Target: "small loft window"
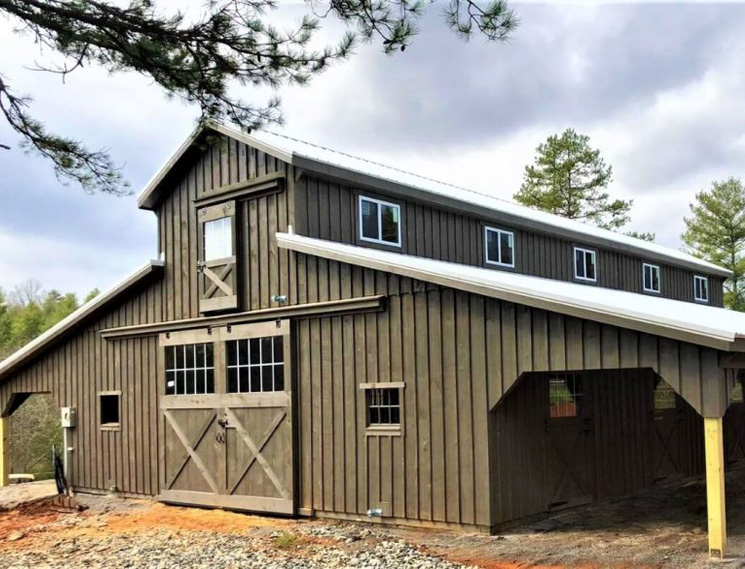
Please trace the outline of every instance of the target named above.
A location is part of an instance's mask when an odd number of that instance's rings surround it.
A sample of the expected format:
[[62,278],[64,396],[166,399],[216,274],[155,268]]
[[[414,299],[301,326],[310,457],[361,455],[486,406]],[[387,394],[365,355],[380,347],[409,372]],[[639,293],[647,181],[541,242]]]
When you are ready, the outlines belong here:
[[402,391],[404,387],[404,382],[387,382],[385,383],[363,383],[359,386],[364,392],[365,400],[367,435],[400,435],[403,416],[402,408],[403,400]]
[[233,256],[232,243],[232,217],[225,217],[209,221],[204,223],[204,261],[210,261],[229,258]]
[[645,292],[660,293],[661,289],[660,280],[660,266],[644,263],[643,266],[643,289]]
[[401,218],[399,205],[367,197],[359,196],[359,216],[360,236],[361,240],[380,244],[401,247]]
[[99,394],[100,420],[100,426],[104,428],[118,428],[120,423],[120,392],[105,392]]
[[696,275],[694,278],[694,297],[697,302],[709,302],[708,278],[702,276]]
[[574,249],[574,265],[575,279],[583,281],[596,282],[597,278],[596,269],[596,252],[592,250],[576,247]]
[[511,232],[490,227],[485,227],[486,255],[486,263],[492,265],[514,268],[515,264],[514,245],[514,234]]
[[560,375],[549,377],[549,414],[550,418],[554,419],[578,417],[580,415],[583,395],[582,384],[581,378],[576,374],[564,374]]

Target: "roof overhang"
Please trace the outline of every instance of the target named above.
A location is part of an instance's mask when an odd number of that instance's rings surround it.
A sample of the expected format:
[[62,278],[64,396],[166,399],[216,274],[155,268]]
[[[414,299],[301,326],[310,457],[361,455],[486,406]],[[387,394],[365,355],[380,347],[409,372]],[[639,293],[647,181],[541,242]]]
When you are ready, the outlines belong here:
[[278,246],[293,251],[391,273],[456,289],[532,307],[726,351],[745,351],[740,334],[727,327],[718,327],[715,323],[725,317],[731,325],[733,317],[742,321],[741,331],[745,332],[745,315],[723,309],[634,293],[554,280],[412,256],[331,242],[288,233],[277,233]]
[[0,363],[0,381],[42,353],[66,338],[77,329],[89,322],[124,294],[137,286],[142,286],[163,273],[164,261],[150,261],[117,285],[105,293],[98,296],[82,306],[51,328],[27,344]]

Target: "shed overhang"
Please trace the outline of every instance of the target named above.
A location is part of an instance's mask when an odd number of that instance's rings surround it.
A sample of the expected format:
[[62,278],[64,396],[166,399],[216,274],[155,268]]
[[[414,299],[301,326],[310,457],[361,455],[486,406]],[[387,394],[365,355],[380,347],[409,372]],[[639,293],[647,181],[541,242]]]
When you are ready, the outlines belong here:
[[297,252],[392,273],[448,287],[546,310],[729,352],[744,352],[745,314],[720,308],[570,282],[559,281],[509,272],[471,266],[338,243],[287,233],[277,233],[278,246]]

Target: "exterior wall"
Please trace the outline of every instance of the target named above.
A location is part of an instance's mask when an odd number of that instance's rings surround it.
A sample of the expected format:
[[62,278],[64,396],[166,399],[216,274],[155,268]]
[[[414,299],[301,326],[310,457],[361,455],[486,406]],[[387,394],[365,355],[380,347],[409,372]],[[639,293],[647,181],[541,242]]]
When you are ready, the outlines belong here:
[[[156,283],[124,303],[114,307],[106,316],[90,324],[0,385],[0,409],[6,409],[13,393],[51,393],[58,406],[72,406],[78,408],[78,426],[71,430],[70,481],[78,490],[107,490],[114,486],[120,491],[129,494],[155,495],[158,490],[159,470],[157,420],[157,399],[161,391],[156,384],[158,376],[157,338],[139,338],[118,342],[107,342],[100,337],[99,331],[111,327],[157,321],[160,313],[160,288]],[[98,394],[102,391],[121,391],[120,430],[102,430],[99,425],[99,407]]]
[[[372,246],[358,239],[358,194],[382,198],[402,205],[403,228],[401,248],[383,247],[388,250],[442,260],[491,268],[485,264],[484,241],[484,226],[488,225],[509,230],[515,233],[515,271],[530,275],[568,281],[573,281],[573,249],[574,245],[587,246],[548,234],[530,232],[452,211],[401,199],[394,196],[383,196],[305,174],[296,184],[297,207],[296,228],[298,234],[356,245]],[[597,251],[598,281],[599,286],[645,294],[642,285],[642,265],[647,259],[588,246]],[[652,262],[661,266],[662,297],[693,302],[693,272],[678,267]],[[723,306],[723,279],[709,274],[711,305]]]

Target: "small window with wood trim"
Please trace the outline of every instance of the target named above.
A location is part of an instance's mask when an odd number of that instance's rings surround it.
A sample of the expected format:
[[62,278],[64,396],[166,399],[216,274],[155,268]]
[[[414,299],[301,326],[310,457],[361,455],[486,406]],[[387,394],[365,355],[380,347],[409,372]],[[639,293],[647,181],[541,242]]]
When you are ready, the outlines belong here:
[[591,282],[597,282],[597,274],[596,253],[595,251],[578,247],[574,247],[574,275],[576,280]]
[[366,423],[368,433],[387,432],[400,433],[402,422],[402,396],[403,382],[392,382],[390,383],[375,383],[361,384],[360,387],[365,391]]
[[661,291],[660,267],[659,266],[646,263],[643,263],[643,288],[644,292],[655,293],[660,293]]
[[401,207],[397,204],[367,197],[359,196],[359,234],[361,240],[379,244],[400,247],[402,230],[401,225]]
[[269,337],[244,339],[230,341],[226,342],[227,358],[227,393],[253,393],[285,391],[284,336]]
[[120,425],[120,392],[103,392],[99,394],[99,410],[100,426],[103,428],[114,429],[118,429]]
[[579,417],[581,412],[583,393],[581,377],[576,374],[563,374],[549,377],[549,417],[555,419]]
[[166,387],[165,391],[166,395],[186,395],[209,394],[214,393],[214,348],[212,343],[198,343],[194,344],[165,346]]

